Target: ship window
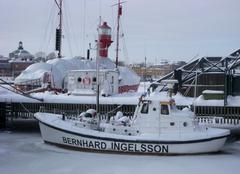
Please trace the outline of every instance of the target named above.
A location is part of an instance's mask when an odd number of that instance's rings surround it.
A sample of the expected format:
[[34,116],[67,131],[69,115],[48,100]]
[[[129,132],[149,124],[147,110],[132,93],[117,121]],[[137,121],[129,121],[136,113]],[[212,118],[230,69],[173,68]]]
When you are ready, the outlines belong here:
[[174,126],[176,124],[174,122],[170,122],[170,126]]
[[164,115],[169,115],[169,112],[168,105],[161,105],[161,114]]
[[82,80],[82,78],[80,76],[77,80],[79,81],[77,82],[81,82]]
[[183,125],[185,127],[187,127],[187,122],[184,122]]
[[92,81],[95,82],[96,82],[96,77],[93,77]]
[[141,111],[141,113],[147,114],[148,113],[148,109],[149,105],[148,103],[143,103]]
[[154,106],[153,111],[156,111],[156,108]]

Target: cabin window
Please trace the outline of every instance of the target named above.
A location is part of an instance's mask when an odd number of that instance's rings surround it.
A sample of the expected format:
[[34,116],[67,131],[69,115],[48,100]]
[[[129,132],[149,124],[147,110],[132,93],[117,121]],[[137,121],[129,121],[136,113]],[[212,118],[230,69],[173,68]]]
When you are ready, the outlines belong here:
[[169,115],[169,112],[168,105],[161,105],[161,114],[164,115]]
[[147,103],[143,103],[141,111],[141,113],[146,114],[148,113],[149,104]]
[[97,78],[96,80],[96,77],[93,77],[92,80],[94,82],[96,82]]
[[79,83],[82,81],[82,78],[80,77],[77,79]]
[[176,124],[174,122],[170,122],[170,126],[174,126]]
[[154,106],[153,111],[156,111],[156,108]]

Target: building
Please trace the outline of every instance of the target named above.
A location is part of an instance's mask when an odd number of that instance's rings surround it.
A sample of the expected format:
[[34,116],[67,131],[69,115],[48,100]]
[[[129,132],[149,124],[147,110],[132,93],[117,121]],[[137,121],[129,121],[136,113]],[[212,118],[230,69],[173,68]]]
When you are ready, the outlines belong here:
[[12,76],[16,77],[17,76],[30,65],[34,63],[34,56],[27,51],[23,49],[23,44],[20,40],[19,44],[18,49],[10,53],[9,54],[10,61],[9,62],[11,66],[11,68]]
[[34,63],[34,56],[27,51],[23,49],[23,44],[20,40],[17,50],[13,51],[10,53],[9,54],[9,58],[4,57],[0,57],[0,75],[3,77],[10,77],[10,76],[15,78],[16,77],[24,70],[30,65]]
[[162,61],[158,64],[148,65],[147,64],[146,67],[144,63],[139,64],[135,64],[130,67],[140,76],[142,81],[144,81],[146,78],[147,81],[151,81],[151,80],[160,78],[169,73],[177,68],[181,67],[182,65],[187,64],[183,61],[171,62],[166,61]]

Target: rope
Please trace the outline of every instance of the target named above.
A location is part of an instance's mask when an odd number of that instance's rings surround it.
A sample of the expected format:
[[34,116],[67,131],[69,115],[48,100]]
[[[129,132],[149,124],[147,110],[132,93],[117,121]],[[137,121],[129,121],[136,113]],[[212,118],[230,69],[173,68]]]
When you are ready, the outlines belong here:
[[[8,88],[0,84],[0,88],[1,87],[14,93],[19,94],[26,97],[40,101],[43,101],[43,99],[36,98],[31,96],[23,91],[18,89],[7,82],[1,79],[0,80],[1,81],[3,82],[12,88],[14,89],[14,90]],[[15,89],[16,91],[14,91]]]
[[85,42],[86,28],[86,0],[84,0],[83,3],[83,24],[82,28],[83,26],[82,39],[82,54],[84,57],[85,46]]
[[[75,33],[72,29],[73,28],[72,26],[71,17],[69,11],[70,11],[68,6],[67,3],[66,4],[64,0],[64,7],[63,5],[65,12],[64,14],[65,18],[64,23],[66,35],[67,35],[67,38],[69,51],[71,55],[71,57],[73,57],[73,53],[72,44],[71,39],[72,41],[72,37],[71,32],[74,36]],[[78,46],[76,45],[78,45],[76,41],[76,39],[77,38],[73,37],[73,40],[76,42],[74,43],[76,46],[76,50],[78,50]]]
[[[47,48],[46,45],[49,45],[50,43],[50,39],[51,41],[50,33],[49,35],[48,37],[48,32],[49,34],[50,32],[49,29],[51,29],[50,25],[52,24],[54,11],[53,9],[54,9],[55,4],[53,3],[52,7],[51,7],[49,12],[48,13],[49,15],[48,16],[47,25],[46,25],[44,33],[43,38],[42,44],[40,50],[42,51],[44,50],[45,52]],[[48,41],[47,39],[48,38]],[[45,44],[46,43],[48,44]],[[45,49],[44,47],[45,46]]]
[[32,114],[32,112],[31,112],[21,103],[20,103],[23,108],[30,114]]
[[118,107],[106,113],[107,114],[113,113],[114,112],[123,106],[124,105],[119,105]]
[[128,52],[126,44],[125,35],[123,29],[122,23],[120,19],[120,26],[122,27],[120,27],[122,31],[123,45],[123,53],[125,58],[125,62],[129,63],[128,60]]

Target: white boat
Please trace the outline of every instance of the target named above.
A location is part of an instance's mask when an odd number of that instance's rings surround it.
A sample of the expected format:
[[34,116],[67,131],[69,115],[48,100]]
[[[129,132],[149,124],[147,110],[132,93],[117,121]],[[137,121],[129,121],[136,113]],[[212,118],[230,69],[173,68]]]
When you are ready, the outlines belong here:
[[194,114],[186,108],[182,110],[177,109],[174,101],[171,97],[159,98],[157,94],[153,94],[141,100],[137,106],[133,117],[130,119],[119,112],[115,116],[105,120],[100,120],[92,110],[81,114],[77,119],[71,119],[58,114],[39,112],[35,114],[35,118],[39,121],[42,137],[45,142],[70,148],[75,148],[80,150],[125,153],[150,154],[162,155],[183,154],[195,154],[217,152],[221,150],[226,140],[230,133],[229,130],[224,129],[210,128],[199,125],[198,121],[196,121]]

